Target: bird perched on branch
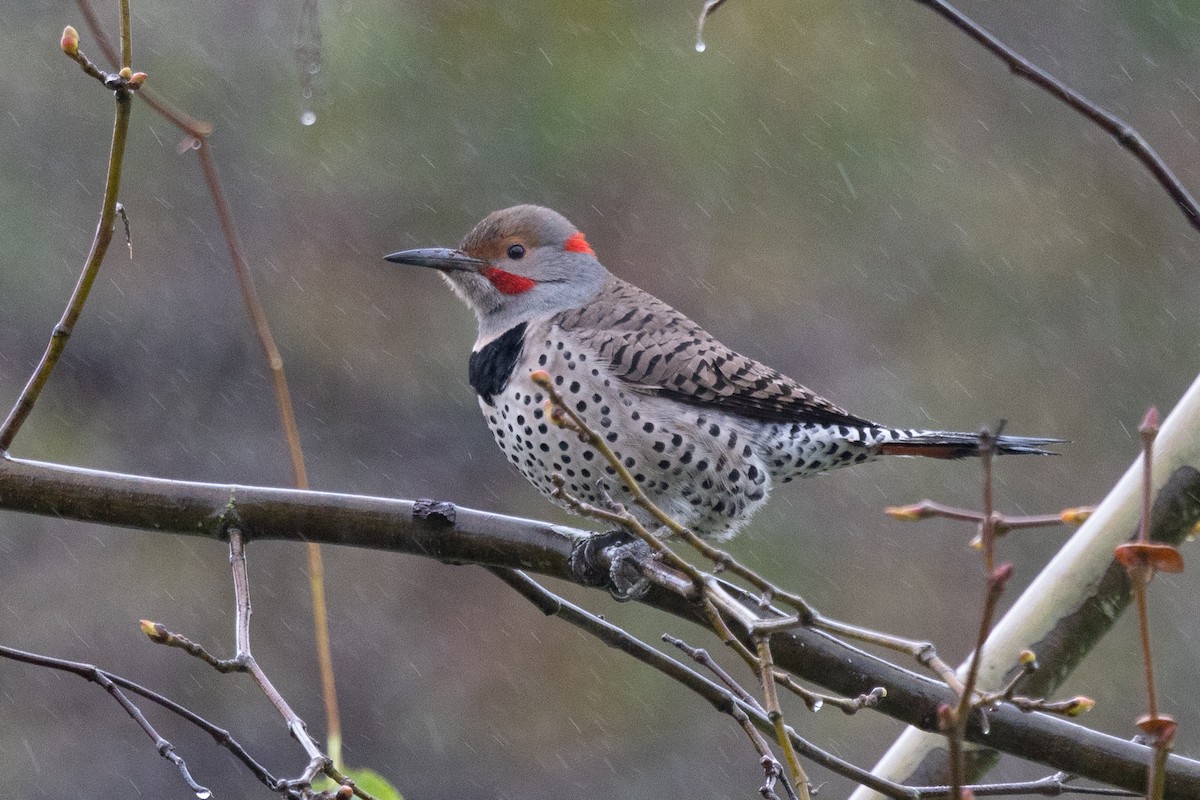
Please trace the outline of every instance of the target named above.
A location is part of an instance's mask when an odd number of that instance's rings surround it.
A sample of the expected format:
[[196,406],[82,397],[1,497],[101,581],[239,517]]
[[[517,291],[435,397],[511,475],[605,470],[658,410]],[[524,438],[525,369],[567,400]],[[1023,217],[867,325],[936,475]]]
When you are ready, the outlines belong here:
[[[776,370],[730,349],[674,308],[611,273],[602,265],[582,232],[555,210],[524,204],[491,213],[466,236],[458,249],[410,249],[386,256],[387,261],[437,269],[477,316],[480,331],[469,361],[469,379],[500,449],[537,489],[556,502],[554,476],[560,476],[566,493],[593,506],[628,499],[630,492],[607,461],[575,432],[555,425],[544,408],[547,393],[530,379],[535,370],[548,372],[560,398],[608,443],[645,494],[671,517],[705,537],[721,539],[734,535],[765,502],[774,484],[889,455],[922,456],[951,459],[980,454],[980,436],[974,433],[897,429],[853,415]],[[1046,454],[1056,439],[1000,435],[993,445],[996,453]],[[650,527],[657,526],[641,508],[628,509]]]

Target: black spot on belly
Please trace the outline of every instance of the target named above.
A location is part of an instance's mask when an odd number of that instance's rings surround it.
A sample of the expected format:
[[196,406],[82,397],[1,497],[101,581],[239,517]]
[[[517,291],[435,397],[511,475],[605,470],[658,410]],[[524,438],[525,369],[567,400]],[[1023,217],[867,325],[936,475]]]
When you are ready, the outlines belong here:
[[502,392],[507,385],[523,349],[526,323],[521,323],[472,353],[469,360],[469,382],[486,404],[493,405],[493,397]]

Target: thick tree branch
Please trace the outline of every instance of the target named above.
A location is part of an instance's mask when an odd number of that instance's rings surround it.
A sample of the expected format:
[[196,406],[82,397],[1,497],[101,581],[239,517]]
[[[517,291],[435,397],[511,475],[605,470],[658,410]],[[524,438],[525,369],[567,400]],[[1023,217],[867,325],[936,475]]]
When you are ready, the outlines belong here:
[[236,524],[248,540],[282,540],[336,544],[421,555],[447,562],[518,568],[571,580],[568,562],[573,544],[587,532],[426,500],[412,501],[292,489],[192,482],[107,472],[3,457],[0,461],[0,508],[35,514],[221,540],[227,528]]
[[[428,501],[412,501],[284,489],[188,482],[104,472],[5,458],[0,461],[0,508],[56,517],[218,539],[235,523],[249,539],[275,539],[340,544],[420,555],[448,562],[523,569],[574,582],[569,563],[572,548],[584,531]],[[950,689],[818,632],[802,629],[772,635],[771,645],[777,666],[841,694],[854,696],[881,685],[888,687],[888,696],[878,710],[921,729],[932,730],[937,705],[955,702]],[[1135,790],[1143,785],[1150,750],[1048,715],[1023,713],[1007,705],[989,714],[990,733],[986,736],[973,724],[966,738],[1060,770]],[[1169,763],[1167,798],[1200,798],[1200,762],[1173,756]],[[703,610],[685,597],[655,587],[641,601],[708,628]],[[1181,490],[1189,496],[1200,491],[1200,473],[1194,472]],[[759,599],[729,585],[728,589],[757,610]],[[1196,522],[1181,514],[1169,522],[1185,530]]]

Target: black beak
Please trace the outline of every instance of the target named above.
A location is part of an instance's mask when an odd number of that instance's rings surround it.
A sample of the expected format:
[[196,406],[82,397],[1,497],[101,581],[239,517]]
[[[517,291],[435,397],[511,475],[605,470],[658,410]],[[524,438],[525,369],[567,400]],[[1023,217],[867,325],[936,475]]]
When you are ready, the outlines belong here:
[[443,248],[421,248],[401,251],[385,256],[386,261],[414,266],[427,267],[445,271],[462,270],[476,272],[482,267],[488,265],[486,261],[469,256],[458,250]]

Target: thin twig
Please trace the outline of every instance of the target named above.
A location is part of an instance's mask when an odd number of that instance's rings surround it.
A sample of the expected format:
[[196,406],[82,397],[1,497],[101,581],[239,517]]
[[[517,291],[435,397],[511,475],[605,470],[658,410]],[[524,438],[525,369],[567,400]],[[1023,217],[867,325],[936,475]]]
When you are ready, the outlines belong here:
[[927,6],[1005,63],[1015,75],[1025,79],[1057,98],[1093,122],[1113,137],[1119,145],[1128,151],[1152,173],[1157,181],[1171,197],[1193,227],[1200,229],[1200,205],[1152,147],[1134,128],[1114,114],[1098,105],[1048,72],[1032,63],[998,38],[945,0],[914,0],[920,4]]
[[122,69],[132,69],[132,45],[130,15],[130,9],[128,0],[119,0],[120,14],[120,19],[121,65]]
[[[214,657],[199,645],[184,637],[169,631],[162,625],[143,621],[142,629],[153,642],[181,649],[222,672],[247,672],[284,719],[290,733],[301,745],[309,759],[309,765],[300,778],[284,781],[286,787],[304,789],[310,785],[314,774],[324,772],[334,779],[344,779],[339,770],[308,735],[306,725],[285,700],[253,656],[250,643],[250,620],[252,613],[244,538],[240,530],[230,526],[227,531],[234,591],[235,611],[235,656],[226,660]],[[362,798],[371,796],[356,791]]]
[[731,649],[752,669],[758,669],[758,658],[741,640],[737,638],[727,624],[711,598],[705,597],[703,601],[703,609],[710,626],[724,644]]
[[[203,174],[227,247],[245,307],[257,335],[272,377],[276,400],[292,466],[295,486],[300,489],[309,489],[309,480],[282,356],[276,344],[252,278],[230,206],[226,198],[208,142],[212,126],[172,107],[160,98],[148,93],[141,96],[154,110],[181,130],[193,140]],[[319,545],[311,542],[306,545],[315,638],[331,760],[340,768],[342,738],[329,633],[323,560]],[[115,64],[116,57],[88,0],[78,0],[78,5],[106,57]],[[127,52],[123,48],[122,61],[127,63]],[[6,448],[0,443],[0,453]],[[122,30],[123,45],[126,31]]]
[[[1048,72],[1034,64],[958,9],[944,0],[913,0],[919,4],[927,6],[1005,63],[1014,74],[1034,84],[1086,117],[1114,138],[1119,145],[1131,153],[1154,177],[1176,204],[1194,228],[1200,229],[1200,205],[1165,162],[1137,130],[1116,115],[1095,103]],[[706,49],[702,36],[705,22],[726,0],[706,0],[697,22],[696,49],[701,52]]]
[[160,623],[148,620],[141,620],[140,626],[143,633],[154,642],[169,647],[180,649],[207,664],[221,673],[246,672],[248,668],[244,660],[237,657],[226,659],[222,659],[209,653],[203,646],[184,636],[170,630]]
[[[1148,713],[1151,718],[1158,718],[1158,708],[1155,687],[1148,615],[1147,588],[1152,572],[1147,564],[1131,575],[1136,600],[1148,703]],[[1149,543],[1149,522],[1153,493],[1153,445],[1157,427],[1157,411],[1151,408],[1140,428],[1143,454],[1143,498],[1138,535],[1138,542],[1144,545]]]
[[[576,433],[605,459],[631,495],[633,502],[670,533],[681,538],[713,563],[716,571],[727,571],[744,579],[762,593],[760,607],[765,608],[774,599],[797,610],[796,617],[757,618],[750,625],[751,629],[766,632],[784,630],[800,625],[805,625],[914,656],[924,664],[927,657],[944,668],[936,674],[953,675],[936,656],[930,643],[912,641],[824,618],[801,596],[778,586],[739,562],[726,552],[714,547],[662,510],[647,495],[603,437],[597,434],[570,404],[564,403],[548,371],[538,370],[531,374],[531,380],[547,393],[551,421]],[[565,492],[562,476],[551,476],[556,486],[555,496],[579,514],[621,525],[635,534],[671,566],[685,573],[709,595],[713,590],[713,583],[645,527],[639,520],[623,508],[611,511],[590,506]],[[722,604],[712,597],[726,613],[743,614],[748,613],[738,604]],[[753,654],[739,653],[754,667]],[[951,687],[958,683],[952,677]]]
[[982,508],[979,526],[986,586],[984,602],[977,631],[976,641],[957,706],[945,711],[945,726],[950,752],[951,797],[958,800],[965,779],[964,746],[967,725],[970,715],[976,708],[975,693],[985,643],[990,632],[999,600],[1012,572],[1011,566],[995,567],[996,515],[994,509],[993,482],[993,461],[996,443],[1005,424],[1002,420],[994,431],[986,428],[979,432],[979,450],[982,472]]
[[[113,235],[131,108],[131,92],[134,87],[125,76],[108,76],[96,69],[88,70],[90,63],[78,49],[77,33],[72,39],[65,31],[62,44],[64,52],[83,66],[86,71],[113,89],[116,107],[108,163],[108,168],[99,221],[82,271],[59,322],[54,328],[44,353],[0,429],[0,453],[7,452],[18,432],[28,418],[48,381],[81,315]],[[127,0],[123,0],[121,22],[123,49],[122,61],[128,63],[129,25]]]
[[800,698],[811,711],[815,712],[827,705],[837,708],[847,715],[852,715],[865,708],[877,708],[879,704],[887,695],[887,691],[882,687],[875,687],[869,692],[853,698],[842,697],[815,692],[798,684],[792,676],[780,670],[775,670],[775,678],[777,683]]
[[[204,731],[248,768],[257,779],[273,791],[277,791],[280,783],[267,769],[252,757],[232,736],[228,731],[215,725],[194,712],[162,695],[119,675],[82,662],[75,662],[0,646],[0,657],[37,666],[71,673],[102,686],[120,702],[123,708],[149,733],[136,708],[131,712],[127,697],[123,703],[118,696],[117,687],[134,693],[158,705]],[[159,747],[157,734],[151,734]]]
[[766,710],[761,705],[756,698],[743,687],[716,662],[704,648],[692,647],[680,638],[664,633],[661,638],[665,642],[674,646],[699,663],[715,675],[720,682],[733,692],[745,703],[765,714]]
[[[730,709],[737,709],[746,714],[760,731],[775,732],[776,725],[760,708],[757,702],[752,705],[743,701],[731,691],[664,654],[609,622],[549,591],[520,571],[488,567],[489,571],[524,596],[545,614],[558,617],[659,671],[703,697],[719,711],[737,717]],[[898,784],[875,777],[868,772],[819,748],[786,727],[786,736],[797,753],[838,774],[850,778],[891,798],[917,798],[917,794]]]
[[771,651],[769,635],[758,634],[754,637],[759,664],[759,672],[763,693],[763,704],[774,727],[777,741],[783,751],[793,784],[803,800],[809,800],[810,796],[808,777],[799,761],[789,735],[789,730],[779,702],[774,675],[774,664]]
[[311,760],[328,759],[307,733],[306,726],[302,719],[295,713],[258,664],[251,651],[249,629],[251,609],[247,566],[243,536],[239,530],[232,527],[229,531],[230,561],[232,569],[236,611],[235,626],[236,658],[244,662],[248,671],[262,691],[283,717],[291,734],[301,745]]
[[[963,787],[977,797],[990,796],[998,796],[1011,797],[1029,795],[1056,797],[1069,794],[1110,797],[1139,797],[1138,793],[1112,787],[1090,787],[1076,786],[1069,783],[1072,777],[1064,773],[1057,773],[1044,778],[1027,781],[986,784],[977,784]],[[925,800],[933,800],[950,797],[953,790],[948,786],[911,787],[916,793],[912,796]]]
[[[309,758],[309,764],[298,778],[282,782],[289,789],[297,789],[306,794],[317,774],[323,774],[342,785],[349,785],[347,778],[329,756],[322,752],[307,732],[306,725],[285,700],[253,656],[250,643],[250,620],[252,613],[244,537],[239,529],[230,526],[228,533],[235,600],[235,657],[229,660],[216,659],[199,646],[156,625],[148,632],[153,641],[181,648],[223,672],[242,671],[249,673],[260,689],[285,720],[290,734],[299,742]],[[353,790],[355,795],[366,800],[374,800],[370,794],[355,786]]]
[[1158,568],[1182,571],[1182,560],[1172,546],[1151,544],[1149,531],[1152,499],[1154,443],[1159,431],[1159,419],[1157,409],[1151,406],[1139,427],[1142,450],[1142,500],[1140,524],[1136,543],[1121,545],[1117,549],[1118,558],[1128,570],[1137,607],[1140,639],[1149,712],[1138,721],[1137,726],[1148,738],[1154,750],[1147,778],[1147,800],[1161,800],[1165,789],[1166,761],[1177,727],[1174,718],[1159,712],[1156,694],[1148,611],[1148,594],[1149,584]]
[[[917,521],[932,518],[940,518],[981,524],[985,516],[980,511],[950,506],[928,499],[924,499],[914,504],[886,508],[885,513],[893,518],[905,521]],[[1009,532],[1007,531],[1057,526],[1080,521],[1079,517],[1084,513],[1082,509],[1069,509],[1057,514],[1025,515],[1015,515],[995,514],[994,525],[997,536]]]
[[[430,505],[406,500],[266,487],[191,482],[117,473],[0,457],[0,509],[143,530],[162,536],[184,535],[218,540],[232,513],[256,539],[300,542],[311,538],[326,543],[369,548],[377,552],[404,553],[451,563],[521,567],[570,582],[581,581],[569,565],[573,547],[587,533],[542,521],[516,518],[444,503],[436,516],[420,511]],[[879,711],[911,725],[927,725],[930,709],[950,696],[943,684],[922,678],[815,630],[797,629],[773,636],[773,652],[778,667],[844,694],[861,692],[863,684],[888,687],[889,701]],[[1046,765],[1126,788],[1144,788],[1146,749],[1133,743],[1116,740],[1060,718],[1026,714],[1004,706],[990,714],[991,735],[968,731],[971,739],[994,749],[1041,761]],[[1200,496],[1200,474],[1189,467],[1179,467],[1158,500],[1184,506],[1163,518],[1160,536],[1180,539],[1196,522],[1194,497]],[[1169,797],[1200,798],[1200,761],[1173,755],[1169,762]],[[651,591],[641,602],[704,626],[709,621],[683,593]],[[755,608],[756,596],[743,595],[741,601]],[[816,756],[797,745],[802,755],[819,763]]]

